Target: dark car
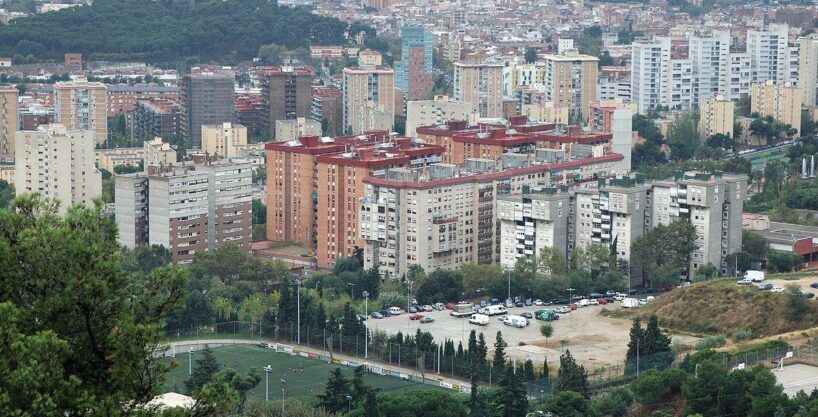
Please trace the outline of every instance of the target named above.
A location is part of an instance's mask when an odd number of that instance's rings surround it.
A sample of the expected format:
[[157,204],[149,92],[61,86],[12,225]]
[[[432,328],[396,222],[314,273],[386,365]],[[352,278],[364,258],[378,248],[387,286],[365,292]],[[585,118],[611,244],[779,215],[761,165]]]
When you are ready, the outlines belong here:
[[767,283],[765,284],[761,284],[756,287],[760,290],[765,291],[771,290],[774,286],[773,284]]
[[818,282],[814,282],[809,286],[812,288],[818,289]]
[[644,288],[643,294],[653,294],[657,293],[657,290],[654,288],[646,288],[645,290]]
[[529,298],[525,300],[524,303],[525,306],[532,306],[533,304],[531,299]]
[[389,310],[382,310],[378,312],[384,317],[389,317],[392,315],[387,311]]
[[378,319],[383,319],[384,317],[384,315],[379,312],[375,311],[377,312],[373,312],[369,315],[373,318]]
[[548,306],[553,304],[553,302],[548,300],[544,300],[543,303],[544,306]]
[[636,295],[638,294],[638,290],[634,289],[629,289],[628,294],[629,295]]
[[430,323],[434,322],[434,319],[430,317],[427,316],[420,319],[420,323]]
[[524,307],[524,303],[522,302],[516,302],[515,305],[517,307]]
[[418,312],[416,307],[409,307],[408,312],[408,313],[412,314],[410,313],[416,313]]
[[362,314],[358,314],[357,317],[359,321],[366,321],[368,317]]
[[564,305],[569,304],[569,302],[568,298],[564,297],[559,297],[554,300],[554,304],[559,304]]
[[589,298],[593,299],[597,299],[605,297],[604,296],[604,295],[600,293],[591,293],[589,296]]
[[803,292],[801,293],[802,297],[806,298],[811,299],[815,297],[815,294],[810,292]]
[[534,314],[531,312],[523,312],[519,315],[527,319],[531,319],[534,318]]
[[572,301],[578,301],[586,297],[583,296],[581,295],[573,295],[571,298]]

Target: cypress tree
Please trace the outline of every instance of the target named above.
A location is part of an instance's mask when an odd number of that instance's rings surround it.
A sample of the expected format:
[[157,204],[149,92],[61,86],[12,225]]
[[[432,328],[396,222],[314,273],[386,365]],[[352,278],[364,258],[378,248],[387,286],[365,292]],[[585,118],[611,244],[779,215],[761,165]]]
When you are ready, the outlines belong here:
[[501,386],[497,393],[497,404],[500,417],[515,417],[524,416],[528,410],[528,402],[527,393],[518,375],[514,373],[512,367],[507,366],[503,375],[498,383]]
[[494,346],[495,348],[493,360],[493,365],[496,371],[495,372],[499,374],[504,370],[506,364],[505,357],[505,345],[506,343],[503,338],[501,331],[498,331],[496,335],[496,340]]
[[549,377],[549,366],[547,357],[545,358],[544,359],[543,366],[541,376],[542,379],[547,380]]
[[628,349],[626,357],[629,360],[637,358],[637,350],[641,355],[642,344],[644,341],[644,332],[641,326],[641,319],[637,316],[633,321],[632,326],[630,330],[630,339],[628,345]]
[[583,366],[577,364],[575,360],[567,349],[565,354],[561,355],[559,372],[557,378],[554,389],[556,394],[563,391],[572,391],[581,394],[587,398],[591,397],[587,378],[587,374]]

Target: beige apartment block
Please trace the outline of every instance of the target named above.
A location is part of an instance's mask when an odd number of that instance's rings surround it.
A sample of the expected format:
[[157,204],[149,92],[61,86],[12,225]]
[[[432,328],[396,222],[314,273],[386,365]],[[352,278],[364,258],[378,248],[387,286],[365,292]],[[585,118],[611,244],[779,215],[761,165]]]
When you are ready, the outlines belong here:
[[93,132],[96,143],[101,144],[107,140],[107,103],[106,88],[104,84],[97,82],[77,81],[59,82],[54,85],[54,96],[55,122],[63,125],[69,130],[88,130]]
[[11,156],[14,155],[15,135],[18,130],[18,90],[13,87],[0,87],[0,156],[7,155]]
[[470,103],[473,111],[481,118],[501,118],[503,114],[503,63],[474,63],[456,62],[454,66],[454,101]]
[[799,47],[798,78],[799,86],[803,91],[803,105],[809,107],[815,107],[818,93],[815,88],[818,83],[818,35],[813,34],[806,37],[803,37],[798,40]]
[[233,158],[238,156],[237,147],[247,144],[247,130],[245,126],[228,122],[214,125],[202,125],[202,150],[211,155],[216,155],[221,158]]
[[96,143],[94,132],[86,130],[68,130],[64,125],[54,124],[42,126],[36,131],[21,131],[17,133],[15,145],[15,189],[17,194],[28,193],[38,193],[47,198],[60,200],[60,213],[66,212],[69,207],[75,204],[93,206],[93,199],[102,194],[102,180],[100,171],[96,168],[94,150]]
[[161,137],[157,137],[152,140],[143,142],[144,154],[144,167],[175,164],[177,161],[177,154],[175,149],[168,143],[163,141]]
[[589,114],[589,107],[591,102],[596,101],[597,87],[598,57],[578,54],[573,50],[560,55],[549,54],[544,57],[546,66],[544,83],[547,101],[553,102],[556,107],[569,107],[572,114],[580,115],[587,119]]
[[277,120],[275,123],[276,136],[276,141],[283,142],[291,141],[303,136],[322,136],[321,123],[311,119],[300,117],[293,120]]
[[373,67],[371,68],[345,68],[343,72],[343,110],[342,114],[344,131],[353,134],[358,134],[367,130],[366,105],[374,106],[379,111],[395,114],[395,103],[394,70],[384,67]]
[[530,104],[523,104],[521,110],[521,115],[523,115],[534,121],[546,123],[552,123],[560,125],[568,125],[570,118],[570,107],[558,107],[552,102],[537,102]]
[[114,148],[112,149],[96,149],[95,151],[97,167],[113,173],[116,166],[128,166],[137,167],[143,163],[144,155],[144,148]]
[[431,100],[427,100],[411,101],[407,102],[406,135],[412,137],[417,137],[416,129],[420,126],[440,125],[452,120],[460,120],[467,121],[469,126],[477,123],[478,117],[477,113],[473,111],[472,106],[468,103],[454,101],[447,96],[443,95],[437,95]]
[[791,86],[789,83],[781,84],[776,84],[772,81],[768,81],[762,84],[754,84],[751,88],[751,113],[758,113],[763,116],[770,116],[783,123],[788,124],[795,129],[800,130],[801,124],[801,111],[803,94],[800,88]]
[[715,134],[723,134],[734,138],[734,119],[735,103],[721,95],[714,96],[716,97],[703,99],[700,104],[700,113],[699,130],[700,134],[704,139]]

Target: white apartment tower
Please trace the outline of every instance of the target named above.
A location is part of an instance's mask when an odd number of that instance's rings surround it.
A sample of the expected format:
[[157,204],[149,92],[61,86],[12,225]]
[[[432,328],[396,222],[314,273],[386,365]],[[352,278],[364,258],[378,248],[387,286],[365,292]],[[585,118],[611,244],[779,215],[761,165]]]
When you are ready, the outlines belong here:
[[38,193],[45,197],[59,200],[62,214],[73,204],[93,205],[93,199],[102,194],[102,180],[100,171],[96,169],[94,148],[96,144],[95,132],[86,130],[76,131],[66,129],[62,124],[43,125],[36,131],[18,131],[15,140],[15,188],[17,193]]
[[702,100],[710,98],[717,94],[726,92],[729,87],[730,71],[730,33],[725,31],[715,31],[709,36],[694,36],[689,39],[689,56],[691,61],[693,74],[693,102],[699,104]]
[[790,75],[789,66],[790,62],[789,57],[790,49],[788,45],[788,24],[770,24],[766,30],[747,30],[747,52],[750,58],[752,70],[751,79],[753,83],[763,83],[770,80],[776,83],[782,83],[789,80]]

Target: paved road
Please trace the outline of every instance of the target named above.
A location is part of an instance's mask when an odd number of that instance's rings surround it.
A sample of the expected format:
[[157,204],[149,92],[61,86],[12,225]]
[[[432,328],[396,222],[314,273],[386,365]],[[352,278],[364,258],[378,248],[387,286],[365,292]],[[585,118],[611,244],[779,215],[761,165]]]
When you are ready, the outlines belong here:
[[[213,347],[238,344],[255,345],[262,343],[277,343],[271,339],[252,340],[250,339],[201,339],[199,340],[175,341],[169,341],[168,346],[172,350],[178,347],[194,347],[198,349],[206,345]],[[375,364],[387,369],[409,375],[415,378],[421,379],[425,376],[413,368],[399,367],[367,358],[366,363]],[[427,371],[425,378],[428,381],[434,380],[447,382],[452,384],[470,386],[468,381],[447,376],[439,376]],[[318,355],[327,355],[326,350],[318,349],[302,345],[288,344],[297,350]],[[364,358],[346,355],[333,354],[332,357],[339,360],[360,363]]]

